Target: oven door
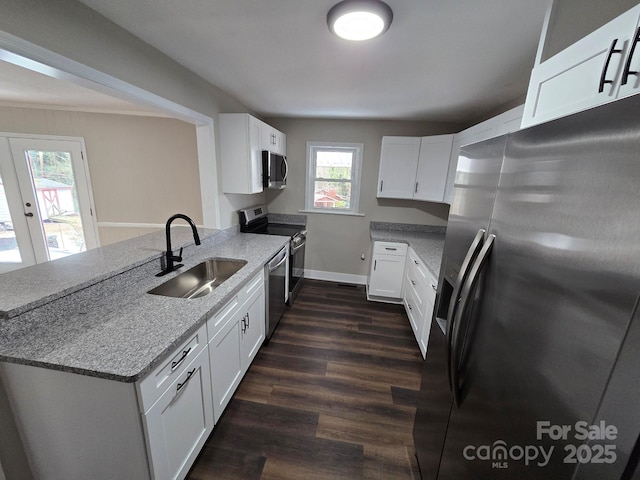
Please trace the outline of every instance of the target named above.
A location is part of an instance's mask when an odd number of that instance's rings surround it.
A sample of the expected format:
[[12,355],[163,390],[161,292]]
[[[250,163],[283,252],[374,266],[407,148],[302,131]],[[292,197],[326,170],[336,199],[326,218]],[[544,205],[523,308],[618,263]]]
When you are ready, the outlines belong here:
[[306,236],[303,234],[298,234],[293,237],[291,243],[290,273],[289,288],[290,292],[289,295],[288,304],[292,305],[302,285],[302,281],[304,277],[304,268]]
[[278,189],[282,189],[286,187],[286,184],[288,172],[288,164],[285,156],[264,150],[262,151],[263,171],[263,185],[265,188]]

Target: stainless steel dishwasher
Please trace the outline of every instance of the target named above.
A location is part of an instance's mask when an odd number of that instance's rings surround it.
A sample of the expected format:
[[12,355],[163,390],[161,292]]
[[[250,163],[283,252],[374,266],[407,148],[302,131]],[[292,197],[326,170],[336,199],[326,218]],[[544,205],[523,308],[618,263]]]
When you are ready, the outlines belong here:
[[270,339],[285,310],[288,291],[289,251],[289,244],[280,250],[265,266],[266,292],[266,338]]

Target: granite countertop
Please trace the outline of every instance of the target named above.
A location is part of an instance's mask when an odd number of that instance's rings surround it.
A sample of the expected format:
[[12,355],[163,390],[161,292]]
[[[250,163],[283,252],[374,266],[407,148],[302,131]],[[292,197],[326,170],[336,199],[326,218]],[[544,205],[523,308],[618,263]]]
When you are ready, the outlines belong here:
[[407,243],[424,263],[437,280],[439,276],[444,246],[446,231],[446,227],[408,224],[373,222],[370,223],[370,234],[372,241],[381,241]]
[[[203,233],[201,246],[190,245],[184,249],[183,258],[184,268],[163,277],[155,277],[160,269],[159,257],[164,245],[164,232],[152,234],[94,250],[90,257],[73,261],[55,261],[45,268],[48,282],[59,280],[59,286],[45,291],[48,299],[44,305],[31,294],[13,302],[3,299],[2,306],[7,311],[6,304],[25,312],[0,320],[0,360],[48,368],[125,382],[133,382],[140,379],[205,322],[207,318],[226,303],[248,281],[262,269],[268,260],[289,242],[289,237],[207,231],[198,230]],[[146,294],[149,290],[204,260],[213,257],[247,260],[247,264],[210,294],[200,298],[185,299]],[[36,276],[43,270],[40,265],[2,275],[0,291],[12,290],[7,285],[15,276],[25,283],[31,274]],[[119,264],[101,263],[99,259],[117,257],[119,251],[123,256]],[[192,234],[188,229],[188,236],[176,235],[174,243],[177,247]],[[124,257],[136,267],[126,269]],[[145,243],[149,246],[138,250],[131,247]],[[78,273],[73,266],[78,264],[83,266]],[[90,259],[98,259],[92,267]]]

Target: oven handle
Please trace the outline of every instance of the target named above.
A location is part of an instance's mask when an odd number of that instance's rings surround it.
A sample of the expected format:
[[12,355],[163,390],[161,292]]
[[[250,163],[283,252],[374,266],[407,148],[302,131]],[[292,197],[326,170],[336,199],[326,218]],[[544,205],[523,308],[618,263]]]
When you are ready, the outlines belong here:
[[296,246],[291,248],[292,254],[293,254],[305,246],[306,242],[306,239],[301,242],[300,244]]

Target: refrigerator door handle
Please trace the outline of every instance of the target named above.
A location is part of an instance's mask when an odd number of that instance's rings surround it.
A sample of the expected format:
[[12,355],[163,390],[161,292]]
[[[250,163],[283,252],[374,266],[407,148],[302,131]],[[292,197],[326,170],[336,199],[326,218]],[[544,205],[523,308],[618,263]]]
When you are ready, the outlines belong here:
[[451,372],[452,336],[455,316],[460,300],[460,294],[468,276],[468,273],[480,250],[483,245],[486,232],[484,229],[479,229],[468,250],[459,272],[451,298],[447,318],[447,330],[446,334],[447,340],[446,346],[447,372],[447,377],[449,380],[449,387],[452,391],[451,376]]
[[454,401],[456,407],[460,407],[459,370],[459,358],[461,346],[460,336],[460,325],[468,314],[468,310],[473,304],[474,293],[479,279],[488,259],[495,240],[495,235],[489,235],[475,261],[470,271],[466,282],[462,290],[460,306],[456,313],[455,327],[453,331],[451,362],[451,367],[449,371]]

